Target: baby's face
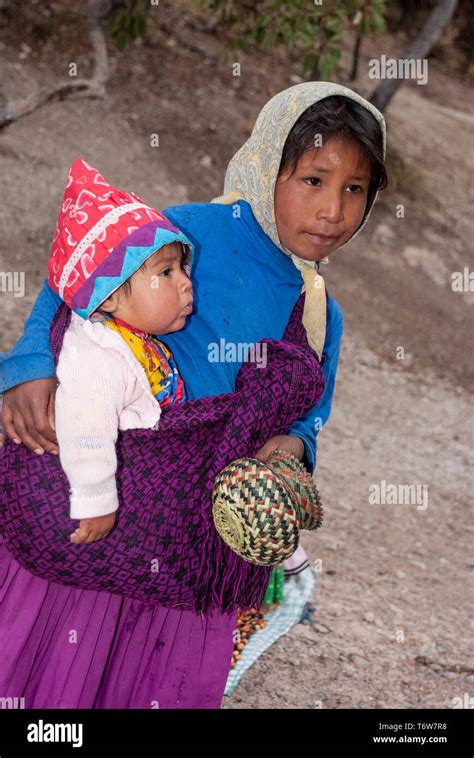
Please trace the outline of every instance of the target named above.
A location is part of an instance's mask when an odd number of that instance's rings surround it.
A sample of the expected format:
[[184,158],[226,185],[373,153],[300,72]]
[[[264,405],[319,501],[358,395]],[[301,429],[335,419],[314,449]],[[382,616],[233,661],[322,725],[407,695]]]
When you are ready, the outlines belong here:
[[328,141],[324,146],[305,151],[298,161],[295,172],[291,175],[287,170],[277,178],[275,192],[275,215],[278,233],[282,245],[301,258],[317,262],[326,257],[350,238],[361,223],[365,211],[370,180],[370,167],[367,159],[354,141],[337,136]]
[[187,316],[192,312],[193,294],[192,284],[183,261],[182,246],[178,243],[172,243],[155,252],[146,262],[145,266],[138,269],[131,278],[131,293],[120,292],[118,306],[113,314],[138,329],[153,334],[164,334],[177,331],[184,327]]

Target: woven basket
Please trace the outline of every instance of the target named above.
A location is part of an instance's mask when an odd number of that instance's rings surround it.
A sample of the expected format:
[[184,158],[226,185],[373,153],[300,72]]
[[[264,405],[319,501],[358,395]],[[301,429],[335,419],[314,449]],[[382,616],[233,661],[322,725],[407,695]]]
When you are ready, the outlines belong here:
[[281,562],[292,555],[298,546],[299,534],[296,510],[287,487],[273,471],[259,460],[250,458],[240,458],[224,468],[216,478],[213,490],[213,515],[216,528],[223,541],[245,560],[258,565],[270,566]]
[[254,564],[268,566],[280,563],[293,554],[299,543],[299,529],[315,529],[322,524],[322,509],[319,499],[319,494],[312,479],[298,459],[285,451],[276,450],[269,457],[267,463],[251,458],[240,458],[224,468],[216,478],[212,494],[214,523],[221,539],[245,560]]
[[291,494],[297,513],[299,529],[314,530],[322,526],[323,510],[320,500],[319,492],[312,477],[307,471],[302,463],[293,455],[286,451],[277,449],[270,454],[267,464],[287,487]]

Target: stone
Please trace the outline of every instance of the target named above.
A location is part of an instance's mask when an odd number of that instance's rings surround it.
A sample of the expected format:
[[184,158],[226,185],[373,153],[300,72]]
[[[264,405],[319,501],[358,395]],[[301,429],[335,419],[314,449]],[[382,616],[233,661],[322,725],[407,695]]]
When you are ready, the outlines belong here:
[[377,241],[383,244],[388,244],[395,239],[395,233],[389,225],[385,223],[379,223],[375,230],[374,236]]

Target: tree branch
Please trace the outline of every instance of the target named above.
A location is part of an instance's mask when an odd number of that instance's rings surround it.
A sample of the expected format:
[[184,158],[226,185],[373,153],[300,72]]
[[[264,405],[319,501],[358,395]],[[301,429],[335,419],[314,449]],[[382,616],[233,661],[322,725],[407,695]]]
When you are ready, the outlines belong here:
[[25,97],[10,101],[0,94],[0,129],[37,109],[54,99],[64,99],[74,93],[80,93],[80,97],[95,98],[101,98],[105,96],[105,86],[108,79],[108,58],[106,42],[101,26],[101,21],[104,15],[105,9],[104,0],[88,0],[88,16],[89,36],[94,56],[94,67],[93,76],[89,79],[73,79],[61,82],[52,87],[39,87]]

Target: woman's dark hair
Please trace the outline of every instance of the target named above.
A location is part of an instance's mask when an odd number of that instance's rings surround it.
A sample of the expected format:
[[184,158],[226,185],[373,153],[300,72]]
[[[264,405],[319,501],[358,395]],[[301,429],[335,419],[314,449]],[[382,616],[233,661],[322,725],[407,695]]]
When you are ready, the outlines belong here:
[[362,224],[371,208],[377,191],[385,188],[389,184],[383,156],[383,137],[381,127],[373,115],[364,107],[354,100],[341,96],[330,96],[319,101],[306,109],[296,122],[290,132],[285,143],[279,170],[279,175],[290,168],[291,175],[295,171],[298,160],[305,151],[316,146],[315,137],[320,135],[320,141],[324,144],[337,135],[345,135],[356,141],[369,161],[371,178],[369,184],[367,202]]

